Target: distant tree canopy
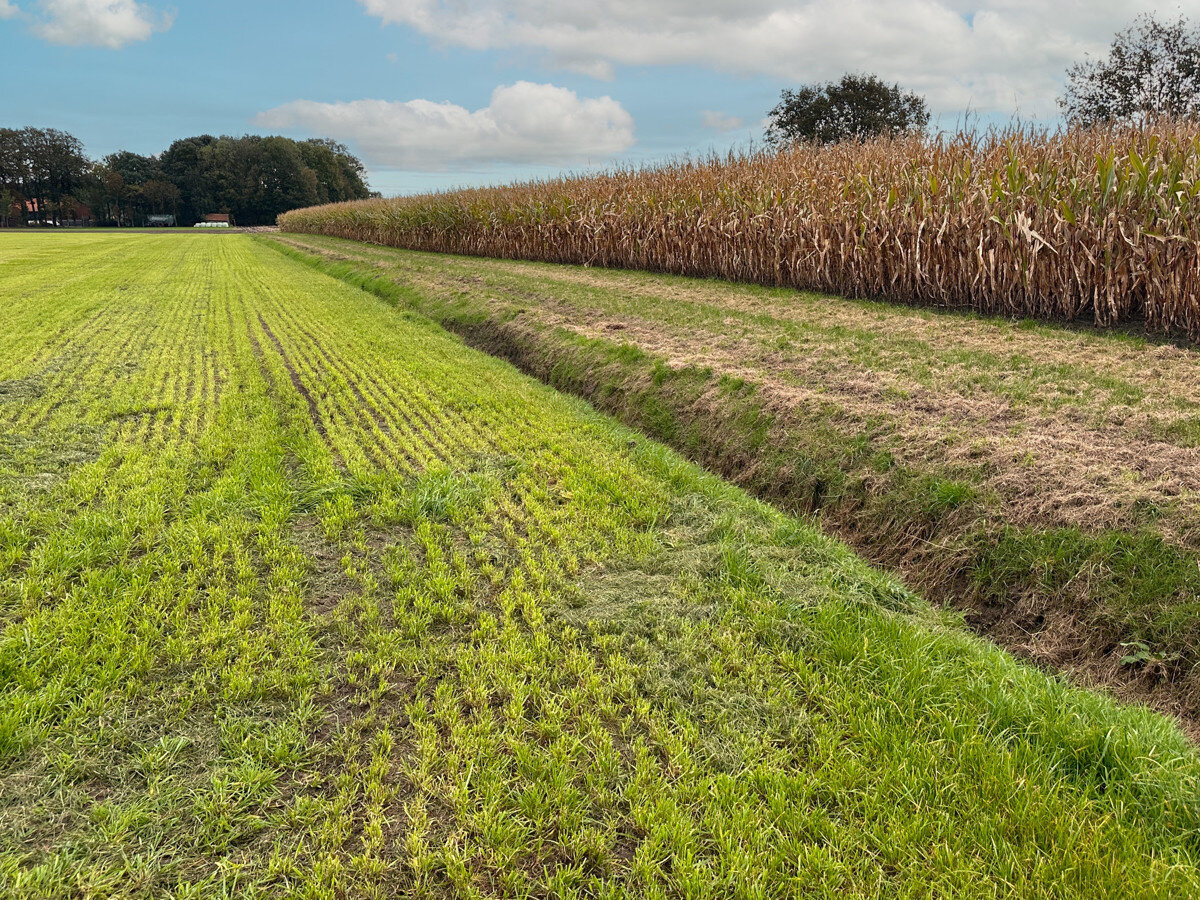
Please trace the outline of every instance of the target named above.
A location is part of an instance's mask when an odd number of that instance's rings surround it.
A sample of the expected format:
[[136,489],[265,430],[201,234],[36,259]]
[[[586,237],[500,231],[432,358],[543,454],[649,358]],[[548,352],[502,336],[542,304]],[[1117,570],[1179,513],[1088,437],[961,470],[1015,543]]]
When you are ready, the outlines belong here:
[[863,140],[881,134],[896,134],[927,126],[930,117],[926,101],[920,95],[902,90],[896,83],[890,85],[875,75],[845,74],[840,81],[804,86],[795,90],[783,89],[779,104],[771,110],[766,135],[767,142],[777,145],[800,142],[831,143],[846,139]]
[[1143,15],[1114,39],[1106,59],[1079,62],[1068,71],[1067,89],[1059,103],[1068,119],[1085,124],[1135,121],[1155,116],[1187,117],[1200,113],[1200,32],[1183,17],[1173,22],[1162,22],[1152,15]]
[[21,221],[56,222],[72,218],[81,204],[88,206],[96,222],[123,225],[142,225],[151,214],[174,214],[181,225],[193,224],[209,213],[229,213],[238,225],[273,224],[277,215],[293,208],[370,197],[362,163],[342,144],[322,139],[299,141],[277,136],[214,137],[206,135],[178,140],[159,156],[145,156],[127,151],[114,152],[98,162],[89,161],[80,142],[66,132],[36,128],[0,129],[0,224]]
[[14,216],[14,208],[20,216],[29,215],[43,221],[55,217],[73,201],[72,193],[80,186],[87,175],[90,164],[79,141],[67,133],[51,129],[25,128],[20,129],[0,128],[0,191],[8,201],[0,213],[6,221]]

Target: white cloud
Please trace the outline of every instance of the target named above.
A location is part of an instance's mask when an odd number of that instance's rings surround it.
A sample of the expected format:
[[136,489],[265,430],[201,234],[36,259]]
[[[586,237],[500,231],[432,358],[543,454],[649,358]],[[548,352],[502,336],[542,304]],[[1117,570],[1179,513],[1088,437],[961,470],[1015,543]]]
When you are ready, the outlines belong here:
[[[32,13],[25,16],[36,35],[51,43],[66,45],[88,45],[118,49],[130,43],[147,40],[154,32],[167,30],[172,25],[172,17],[134,0],[36,0],[31,7]],[[8,18],[20,14],[21,10],[9,0],[0,0],[0,18]]]
[[[442,44],[476,49],[527,48],[543,51],[553,64],[601,77],[611,77],[614,65],[701,65],[744,74],[764,75],[790,83],[832,78],[845,71],[872,71],[926,94],[936,111],[1052,113],[1066,67],[1088,53],[1103,53],[1113,34],[1139,15],[1161,5],[1141,0],[755,0],[456,0],[358,0],[369,13],[389,23],[410,27]],[[1200,14],[1200,0],[1180,0],[1161,11],[1165,16]]]
[[494,89],[489,106],[473,111],[454,104],[418,99],[406,101],[366,100],[332,103],[297,100],[259,114],[255,122],[262,128],[299,130],[354,143],[369,164],[380,167],[421,171],[437,171],[489,163],[537,163],[559,165],[609,158],[633,145],[633,119],[620,103],[609,97],[582,99],[569,89],[524,81]]
[[718,111],[704,110],[701,115],[704,127],[721,132],[729,132],[743,127],[745,123],[742,118],[734,116]]

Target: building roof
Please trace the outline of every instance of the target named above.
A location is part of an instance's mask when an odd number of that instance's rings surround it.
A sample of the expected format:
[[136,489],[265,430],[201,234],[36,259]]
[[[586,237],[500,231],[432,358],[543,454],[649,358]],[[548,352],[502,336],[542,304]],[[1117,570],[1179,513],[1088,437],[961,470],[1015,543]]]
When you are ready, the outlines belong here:
[[[92,214],[91,209],[76,199],[70,208],[74,218],[91,218]],[[25,211],[29,213],[35,213],[40,212],[37,198],[30,200],[24,200]],[[21,201],[14,201],[14,206],[18,206]]]

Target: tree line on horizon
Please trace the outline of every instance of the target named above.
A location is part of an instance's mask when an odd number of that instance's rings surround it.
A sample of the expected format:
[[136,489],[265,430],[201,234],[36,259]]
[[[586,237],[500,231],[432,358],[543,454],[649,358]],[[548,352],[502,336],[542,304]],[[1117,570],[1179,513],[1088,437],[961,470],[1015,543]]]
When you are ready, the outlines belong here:
[[0,128],[0,225],[55,224],[78,221],[85,210],[95,225],[143,226],[151,215],[172,215],[179,225],[191,225],[211,214],[227,214],[236,225],[272,225],[279,214],[298,207],[371,197],[363,164],[342,143],[318,138],[299,141],[280,136],[196,136],[176,140],[160,155],[146,155],[121,150],[96,161],[88,157],[81,141],[65,131],[47,128]]

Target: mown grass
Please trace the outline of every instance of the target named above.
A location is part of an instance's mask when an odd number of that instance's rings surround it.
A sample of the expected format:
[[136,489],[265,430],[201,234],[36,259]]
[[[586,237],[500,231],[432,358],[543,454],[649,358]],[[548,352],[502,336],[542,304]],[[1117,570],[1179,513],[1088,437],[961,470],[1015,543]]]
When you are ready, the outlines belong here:
[[[901,568],[923,590],[968,612],[977,627],[1023,648],[1044,662],[1131,692],[1194,719],[1200,716],[1200,533],[1193,485],[1170,483],[1187,468],[1142,474],[1137,467],[1163,453],[1194,448],[1186,399],[1191,386],[1171,380],[1191,373],[1193,352],[1122,334],[1073,332],[1049,327],[663,276],[411,253],[328,238],[286,235],[274,242],[311,266],[434,319],[484,349],[502,356],[560,389],[580,395],[751,491],[793,512],[819,512],[825,522],[880,564]],[[1111,459],[1087,459],[1092,431],[1120,451]],[[1130,655],[1126,645],[1145,646],[1144,654]]]
[[[402,313],[247,238],[116,236],[42,239],[0,235],[0,316],[11,339],[0,354],[0,382],[42,385],[0,402],[0,432],[43,445],[43,453],[0,462],[0,894],[16,897],[746,896],[1186,896],[1200,890],[1200,760],[1169,720],[1056,682],[973,637],[809,524],[763,504],[575,401],[460,343],[426,320]],[[66,460],[60,436],[86,425],[90,450]]]

